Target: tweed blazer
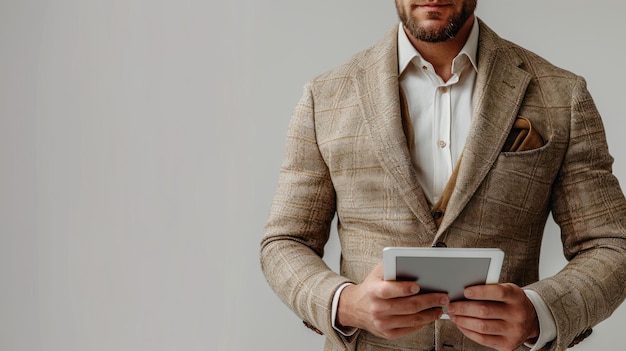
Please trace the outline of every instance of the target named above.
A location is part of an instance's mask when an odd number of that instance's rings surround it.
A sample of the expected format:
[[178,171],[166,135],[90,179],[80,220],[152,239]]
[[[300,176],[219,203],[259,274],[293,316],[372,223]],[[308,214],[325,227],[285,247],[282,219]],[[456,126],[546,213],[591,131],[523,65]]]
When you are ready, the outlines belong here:
[[[268,282],[281,299],[309,326],[326,336],[325,350],[488,350],[464,337],[451,322],[441,320],[398,340],[384,340],[362,330],[352,337],[343,337],[331,327],[331,304],[336,288],[347,282],[360,283],[381,259],[384,246],[427,246],[444,241],[448,247],[499,247],[506,253],[500,282],[510,282],[537,292],[545,301],[556,322],[557,337],[546,349],[565,350],[573,340],[610,315],[624,299],[626,275],[626,201],[614,174],[601,119],[582,78],[556,67],[536,55],[500,37],[480,21],[477,79],[474,92],[475,110],[455,186],[440,226],[436,225],[423,192],[418,183],[403,130],[399,94],[397,54],[397,27],[390,31],[379,43],[353,57],[345,64],[309,82],[290,122],[285,155],[277,190],[261,244],[261,265]],[[564,254],[569,262],[565,268],[554,276],[538,281],[539,254],[546,220],[550,212],[561,229]],[[542,147],[522,152],[501,152],[517,116],[527,117],[546,142]],[[341,248],[340,272],[331,271],[321,260],[335,214]]]

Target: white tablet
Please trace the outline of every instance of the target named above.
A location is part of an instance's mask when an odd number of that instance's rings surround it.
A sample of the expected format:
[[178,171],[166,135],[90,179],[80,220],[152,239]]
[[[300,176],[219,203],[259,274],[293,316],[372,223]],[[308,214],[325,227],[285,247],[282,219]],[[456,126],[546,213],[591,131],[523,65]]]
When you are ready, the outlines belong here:
[[466,287],[494,283],[498,282],[503,261],[504,254],[502,250],[494,248],[440,248],[388,247],[383,250],[384,280],[416,281],[420,286],[420,293],[439,292],[446,292],[452,301],[464,299],[463,291]]

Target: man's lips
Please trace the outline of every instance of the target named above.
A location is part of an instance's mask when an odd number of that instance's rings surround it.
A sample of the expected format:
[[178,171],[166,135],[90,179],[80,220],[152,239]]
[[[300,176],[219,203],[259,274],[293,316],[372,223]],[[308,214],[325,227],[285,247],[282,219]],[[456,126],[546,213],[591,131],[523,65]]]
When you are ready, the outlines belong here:
[[449,6],[452,4],[445,2],[427,2],[425,3],[417,3],[413,5],[414,7],[425,8],[439,8]]
[[419,4],[413,5],[412,10],[415,10],[429,12],[439,12],[451,6],[451,4],[435,3],[428,3],[424,4]]

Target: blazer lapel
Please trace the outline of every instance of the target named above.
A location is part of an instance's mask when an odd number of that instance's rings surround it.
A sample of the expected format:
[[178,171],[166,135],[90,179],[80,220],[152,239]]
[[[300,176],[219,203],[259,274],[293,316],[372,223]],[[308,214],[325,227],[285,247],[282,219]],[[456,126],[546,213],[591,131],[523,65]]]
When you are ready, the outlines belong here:
[[505,42],[481,22],[478,56],[478,74],[474,92],[475,106],[472,123],[459,168],[457,181],[444,217],[433,243],[437,240],[462,211],[474,194],[488,173],[499,154],[516,118],[527,87],[531,79],[530,74],[519,68],[521,61],[519,57],[505,47]]
[[411,157],[407,144],[402,125],[398,77],[397,48],[397,26],[378,44],[374,46],[361,67],[357,69],[355,80],[363,115],[366,121],[371,137],[373,147],[383,168],[394,180],[397,185],[399,192],[411,210],[422,224],[432,232],[433,236],[436,232],[436,225],[430,213],[430,207],[418,182],[415,170],[412,164]]

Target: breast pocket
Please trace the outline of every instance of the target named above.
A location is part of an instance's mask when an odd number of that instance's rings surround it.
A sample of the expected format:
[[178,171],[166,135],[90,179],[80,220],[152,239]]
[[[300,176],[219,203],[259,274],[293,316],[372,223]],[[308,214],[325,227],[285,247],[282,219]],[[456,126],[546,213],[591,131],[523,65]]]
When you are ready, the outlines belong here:
[[485,211],[499,217],[493,219],[499,221],[526,222],[536,216],[545,212],[550,196],[552,185],[557,175],[563,157],[562,152],[563,147],[549,140],[545,145],[539,148],[520,152],[502,152],[496,160],[484,184],[481,192],[492,211]]

